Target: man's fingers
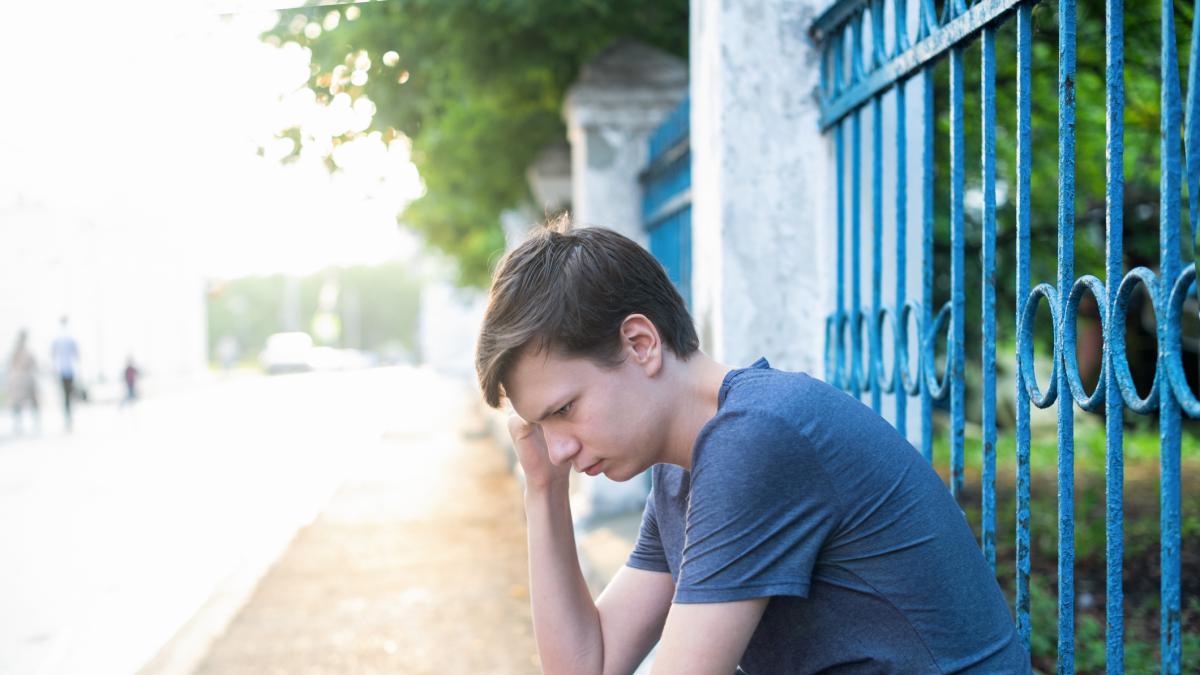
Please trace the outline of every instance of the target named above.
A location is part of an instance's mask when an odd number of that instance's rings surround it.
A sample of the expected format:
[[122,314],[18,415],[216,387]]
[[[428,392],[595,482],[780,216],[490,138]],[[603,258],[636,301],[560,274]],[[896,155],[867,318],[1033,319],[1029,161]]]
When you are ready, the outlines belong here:
[[508,426],[510,434],[514,441],[520,441],[525,439],[532,435],[536,429],[536,425],[526,421],[518,415],[512,413],[508,420]]
[[557,466],[550,460],[543,433],[539,424],[528,422],[516,414],[512,414],[508,420],[509,431],[513,441],[514,449],[524,471],[527,485],[546,486],[565,480],[569,474],[569,464]]

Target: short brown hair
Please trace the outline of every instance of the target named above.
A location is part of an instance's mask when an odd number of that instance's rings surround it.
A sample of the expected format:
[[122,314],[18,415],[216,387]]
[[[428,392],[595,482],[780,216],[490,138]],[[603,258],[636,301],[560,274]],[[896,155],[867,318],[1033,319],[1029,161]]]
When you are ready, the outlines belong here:
[[619,364],[620,341],[616,338],[621,324],[630,314],[643,314],[656,326],[664,343],[679,358],[686,359],[699,348],[699,341],[686,305],[660,263],[640,245],[608,228],[570,228],[565,217],[541,227],[500,262],[494,275],[489,300],[476,349],[476,370],[486,402],[496,408],[504,395],[502,382],[521,351],[530,346],[536,353],[549,348],[569,357],[585,357],[609,368]]

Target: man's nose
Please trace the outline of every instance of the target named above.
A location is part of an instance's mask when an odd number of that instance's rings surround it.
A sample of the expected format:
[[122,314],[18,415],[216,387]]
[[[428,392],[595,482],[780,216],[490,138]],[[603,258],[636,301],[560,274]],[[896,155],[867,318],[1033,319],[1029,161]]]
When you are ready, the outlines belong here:
[[569,462],[571,458],[579,452],[580,446],[577,440],[571,436],[565,435],[547,434],[547,448],[550,461],[555,465],[560,465],[565,462]]

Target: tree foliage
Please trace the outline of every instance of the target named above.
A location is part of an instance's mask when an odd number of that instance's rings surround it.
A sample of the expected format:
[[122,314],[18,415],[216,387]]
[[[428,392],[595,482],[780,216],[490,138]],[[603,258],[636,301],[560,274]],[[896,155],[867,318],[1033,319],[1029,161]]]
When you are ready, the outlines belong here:
[[[366,96],[377,108],[370,128],[336,137],[335,144],[378,130],[388,141],[402,134],[412,140],[412,157],[424,182],[425,193],[399,215],[401,221],[422,234],[427,243],[457,259],[462,283],[480,285],[487,282],[491,264],[504,246],[499,214],[530,199],[524,173],[542,147],[566,135],[561,115],[562,98],[584,62],[618,38],[633,38],[686,57],[688,24],[686,0],[481,0],[450,2],[443,0],[395,0],[342,7],[304,7],[284,12],[265,39],[278,43],[293,41],[311,50],[312,66],[308,85],[327,105],[343,92],[353,101]],[[305,130],[284,130],[293,138],[306,143]]]
[[337,315],[343,331],[333,345],[368,350],[384,355],[414,354],[418,347],[417,331],[422,283],[403,262],[391,262],[386,264],[328,268],[299,278],[281,274],[245,277],[212,283],[207,298],[209,360],[218,361],[220,340],[228,336],[236,340],[243,360],[250,361],[262,350],[269,335],[284,330],[310,330],[320,306],[319,298],[323,287],[332,283],[338,290]]

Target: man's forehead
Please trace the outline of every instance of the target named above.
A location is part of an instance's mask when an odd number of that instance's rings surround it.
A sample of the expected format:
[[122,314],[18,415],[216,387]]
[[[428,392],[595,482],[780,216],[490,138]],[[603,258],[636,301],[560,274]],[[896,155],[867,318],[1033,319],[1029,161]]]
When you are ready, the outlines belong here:
[[[523,350],[509,371],[504,384],[506,394],[515,408],[519,405],[523,408],[531,408],[552,404],[556,398],[567,394],[568,390],[578,385],[581,378],[586,376],[590,362],[583,358],[562,356],[553,350]],[[540,411],[525,409],[524,413],[531,415]]]

